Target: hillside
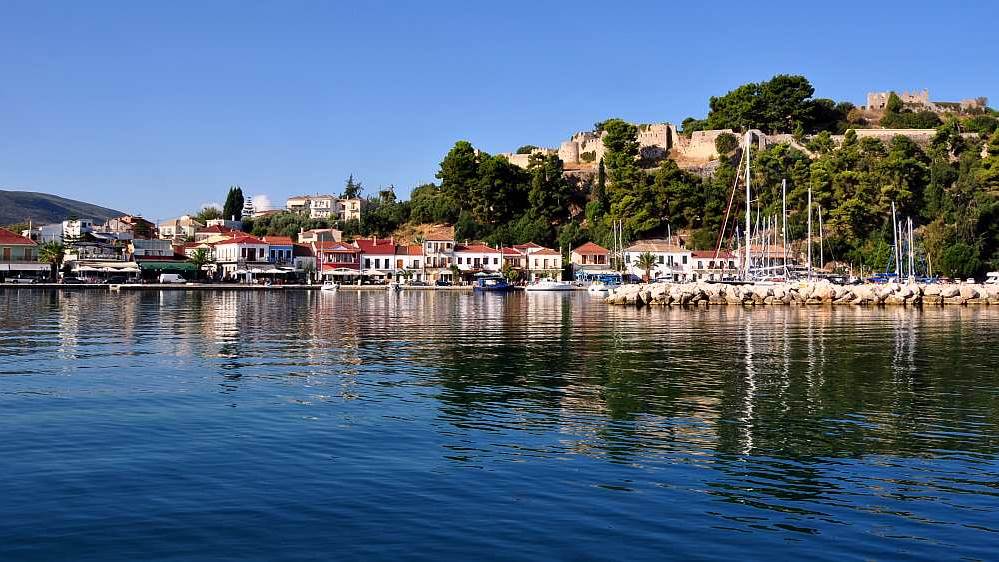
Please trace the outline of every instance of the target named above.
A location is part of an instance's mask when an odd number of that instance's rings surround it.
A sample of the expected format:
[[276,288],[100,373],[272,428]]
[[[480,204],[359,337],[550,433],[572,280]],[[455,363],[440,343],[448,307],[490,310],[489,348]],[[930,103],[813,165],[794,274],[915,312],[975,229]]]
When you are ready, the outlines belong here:
[[96,221],[104,221],[112,217],[125,214],[119,211],[83,202],[44,193],[21,191],[0,190],[0,225],[12,224],[24,222],[29,219],[35,223],[46,223],[61,222],[71,216],[94,219]]

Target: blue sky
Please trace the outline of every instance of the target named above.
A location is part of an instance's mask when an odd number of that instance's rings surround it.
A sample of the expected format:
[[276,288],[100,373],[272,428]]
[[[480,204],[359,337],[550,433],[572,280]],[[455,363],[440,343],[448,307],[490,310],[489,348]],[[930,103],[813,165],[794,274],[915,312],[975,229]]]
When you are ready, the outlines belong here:
[[348,173],[360,177],[369,193],[390,183],[404,196],[415,185],[433,180],[440,159],[457,139],[467,139],[488,153],[512,150],[525,143],[550,146],[608,116],[640,122],[678,121],[707,113],[707,97],[780,73],[802,73],[811,80],[819,96],[861,103],[867,90],[929,88],[933,99],[950,100],[983,95],[998,106],[999,7],[989,2],[907,2],[904,9],[885,2],[647,2],[471,2],[193,1],[147,2],[0,0],[0,188],[49,192],[163,219],[223,198],[229,184],[241,184],[248,195],[265,194],[277,205],[292,193],[339,192]]

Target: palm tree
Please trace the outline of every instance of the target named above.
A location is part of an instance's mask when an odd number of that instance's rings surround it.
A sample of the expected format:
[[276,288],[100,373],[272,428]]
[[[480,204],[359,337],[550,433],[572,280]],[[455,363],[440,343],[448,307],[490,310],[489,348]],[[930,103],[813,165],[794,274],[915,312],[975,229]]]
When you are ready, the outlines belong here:
[[65,246],[58,242],[52,241],[41,245],[38,252],[38,261],[49,264],[51,269],[51,273],[50,277],[52,281],[56,280],[58,270],[61,268],[65,255]]
[[655,268],[656,262],[656,257],[649,252],[645,252],[638,256],[637,266],[645,272],[642,280],[646,283],[650,281],[651,271]]
[[199,247],[194,250],[189,257],[189,261],[196,267],[195,276],[196,280],[200,278],[202,274],[203,268],[206,265],[213,262],[212,258],[207,248]]

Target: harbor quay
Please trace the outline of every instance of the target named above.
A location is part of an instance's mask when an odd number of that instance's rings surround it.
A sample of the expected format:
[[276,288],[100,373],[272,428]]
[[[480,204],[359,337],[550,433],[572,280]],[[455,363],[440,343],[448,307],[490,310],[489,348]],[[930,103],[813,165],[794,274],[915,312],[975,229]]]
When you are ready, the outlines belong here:
[[999,284],[946,284],[896,283],[849,285],[839,285],[826,281],[802,281],[798,282],[734,284],[703,282],[679,283],[647,283],[620,286],[609,291],[605,303],[612,305],[655,306],[715,305],[905,305],[912,306],[935,305],[999,305]]

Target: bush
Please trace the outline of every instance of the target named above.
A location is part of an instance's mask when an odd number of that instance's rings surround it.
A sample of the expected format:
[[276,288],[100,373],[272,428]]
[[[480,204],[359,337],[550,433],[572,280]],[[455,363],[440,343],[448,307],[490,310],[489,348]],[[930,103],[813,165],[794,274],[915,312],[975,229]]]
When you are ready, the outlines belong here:
[[738,140],[736,136],[730,133],[721,133],[715,140],[715,147],[718,154],[722,156],[727,155],[734,151],[738,146]]

